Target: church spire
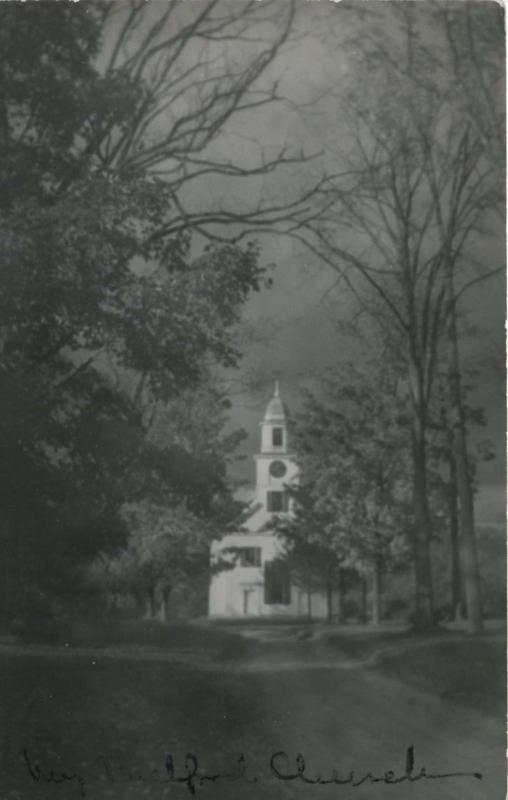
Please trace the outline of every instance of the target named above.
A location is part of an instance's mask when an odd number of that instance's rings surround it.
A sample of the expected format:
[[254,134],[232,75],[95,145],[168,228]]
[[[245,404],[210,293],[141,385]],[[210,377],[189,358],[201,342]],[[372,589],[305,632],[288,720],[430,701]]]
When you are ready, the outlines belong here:
[[281,422],[285,420],[285,411],[283,403],[280,397],[279,386],[279,381],[276,379],[275,384],[274,393],[266,408],[264,419],[265,422],[274,421],[279,421]]
[[265,453],[286,452],[287,444],[286,415],[284,405],[280,396],[279,381],[275,381],[274,393],[267,406],[261,425],[261,453]]

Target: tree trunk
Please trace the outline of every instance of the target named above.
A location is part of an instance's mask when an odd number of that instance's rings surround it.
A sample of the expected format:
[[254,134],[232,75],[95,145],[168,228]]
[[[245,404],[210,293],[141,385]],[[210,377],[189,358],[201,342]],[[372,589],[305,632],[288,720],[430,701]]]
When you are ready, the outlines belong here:
[[171,588],[169,587],[163,587],[161,594],[161,600],[159,610],[159,620],[166,623],[169,619],[170,600]]
[[145,619],[152,620],[154,619],[156,614],[155,593],[155,587],[151,586],[153,587],[148,588],[146,592]]
[[115,592],[109,592],[107,596],[106,602],[107,614],[114,614],[118,607],[117,596]]
[[464,409],[463,405],[460,366],[453,273],[453,264],[448,264],[448,293],[450,308],[448,330],[449,358],[449,377],[451,401],[451,410],[454,453],[457,471],[457,482],[460,507],[461,551],[468,626],[468,631],[473,634],[481,633],[483,629],[479,572],[475,531],[473,494],[468,459]]
[[[452,619],[459,620],[462,615],[462,595],[460,563],[459,524],[457,496],[457,472],[455,458],[452,450],[450,450],[449,457],[449,479],[448,496],[449,512],[450,534],[450,572],[451,594],[450,598]],[[452,449],[453,447],[453,442],[449,442]]]
[[426,630],[434,626],[434,609],[430,547],[431,529],[427,495],[426,454],[425,427],[419,420],[413,432],[414,507],[415,519],[415,527],[413,544],[415,579],[415,595],[414,626],[416,630]]
[[361,620],[363,624],[367,624],[368,620],[368,606],[367,599],[368,591],[367,582],[365,578],[361,577]]
[[330,625],[333,620],[333,593],[332,580],[329,574],[327,581],[326,587],[327,607],[327,620]]
[[312,620],[312,593],[310,589],[307,589],[307,616],[308,620]]
[[338,570],[337,591],[338,608],[337,609],[337,621],[340,625],[344,620],[344,579],[343,570],[339,568]]
[[373,572],[372,589],[372,605],[371,622],[375,625],[379,625],[381,621],[381,567],[380,560],[376,559]]

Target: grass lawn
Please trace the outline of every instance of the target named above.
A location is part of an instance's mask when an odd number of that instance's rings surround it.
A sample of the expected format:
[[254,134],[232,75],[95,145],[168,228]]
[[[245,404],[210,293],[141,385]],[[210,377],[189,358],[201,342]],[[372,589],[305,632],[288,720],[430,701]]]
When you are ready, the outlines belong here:
[[189,650],[212,653],[222,658],[236,658],[245,654],[248,648],[248,642],[235,631],[224,627],[209,625],[197,625],[176,621],[165,623],[135,619],[112,618],[99,621],[82,619],[74,622],[70,634],[70,645],[75,646],[106,647],[128,647],[132,646],[152,649]]
[[409,650],[395,654],[388,653],[381,658],[377,667],[383,674],[436,695],[444,700],[465,705],[485,714],[505,720],[506,714],[506,642],[502,640],[462,638],[456,641],[431,641],[423,649]]
[[[89,797],[160,797],[160,787],[145,781],[155,769],[163,770],[166,753],[174,753],[180,765],[187,750],[233,762],[238,756],[238,738],[246,748],[252,737],[260,737],[255,681],[247,689],[241,676],[223,676],[176,668],[162,663],[88,660],[83,657],[61,660],[57,657],[13,656],[0,659],[0,678],[5,699],[2,707],[1,798],[77,798],[81,795],[75,782],[59,785],[33,781],[21,754],[25,748],[31,760],[45,768],[81,774],[91,788],[86,790]],[[177,796],[186,797],[183,789]]]
[[380,652],[374,667],[378,672],[451,702],[463,704],[487,715],[505,718],[506,700],[506,641],[503,635],[471,637],[463,633],[452,633],[444,630],[425,636],[415,636],[407,632],[351,634],[333,634],[327,638],[327,643],[336,652],[361,660]]

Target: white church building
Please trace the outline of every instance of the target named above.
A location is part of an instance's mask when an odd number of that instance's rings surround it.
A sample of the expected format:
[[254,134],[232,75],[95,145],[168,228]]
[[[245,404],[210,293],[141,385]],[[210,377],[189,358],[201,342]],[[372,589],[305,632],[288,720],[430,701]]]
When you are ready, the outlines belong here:
[[[287,490],[297,479],[297,468],[289,449],[286,412],[276,383],[274,395],[269,402],[261,424],[260,452],[254,456],[256,467],[256,482],[254,498],[250,507],[250,515],[240,530],[226,535],[212,543],[211,554],[212,574],[209,591],[209,617],[214,618],[267,617],[308,618],[311,610],[313,619],[327,618],[327,599],[325,591],[313,591],[311,595],[307,590],[293,584],[284,556],[283,544],[268,524],[272,518],[291,515],[291,502]],[[228,568],[217,569],[218,564],[226,562],[233,565]]]

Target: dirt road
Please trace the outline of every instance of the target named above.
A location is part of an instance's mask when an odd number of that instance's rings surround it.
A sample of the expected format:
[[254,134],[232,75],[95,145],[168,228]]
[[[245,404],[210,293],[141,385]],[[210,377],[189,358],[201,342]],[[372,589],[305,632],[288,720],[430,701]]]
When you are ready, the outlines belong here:
[[[249,656],[233,670],[210,662],[179,664],[153,659],[77,651],[71,658],[47,651],[3,653],[0,661],[3,690],[0,800],[74,800],[84,796],[93,800],[131,800],[200,797],[204,800],[271,800],[348,798],[357,800],[504,800],[504,729],[492,719],[387,678],[365,665],[320,666],[312,660],[312,643],[292,644],[282,641],[255,656]],[[426,774],[469,773],[461,777],[415,779],[425,766]]]

